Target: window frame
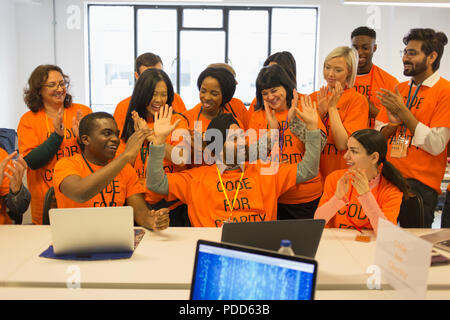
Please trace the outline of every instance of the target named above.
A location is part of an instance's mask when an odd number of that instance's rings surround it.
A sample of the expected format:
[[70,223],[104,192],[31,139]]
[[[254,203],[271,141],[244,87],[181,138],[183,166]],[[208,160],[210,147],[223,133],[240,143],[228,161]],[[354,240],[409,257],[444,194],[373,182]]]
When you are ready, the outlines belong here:
[[[273,9],[304,9],[315,10],[316,21],[315,32],[315,44],[313,84],[313,91],[316,91],[317,81],[317,73],[319,33],[319,6],[310,6],[306,5],[294,6],[284,6],[280,5],[272,6],[238,6],[232,5],[228,6],[224,5],[154,5],[132,4],[126,3],[122,4],[94,3],[87,3],[87,49],[88,71],[88,78],[89,84],[88,88],[89,96],[89,105],[92,106],[91,69],[90,27],[90,8],[94,6],[122,6],[133,7],[134,12],[133,16],[134,54],[134,60],[132,64],[134,67],[134,62],[138,55],[138,27],[137,23],[138,19],[138,11],[144,9],[165,9],[176,10],[177,18],[177,37],[176,41],[177,45],[176,54],[176,82],[173,87],[178,94],[180,90],[180,79],[181,67],[180,63],[181,31],[221,31],[225,32],[225,64],[229,61],[229,12],[235,10],[246,11],[268,11],[268,41],[267,56],[271,55],[272,43],[272,13]],[[222,28],[188,27],[183,26],[183,9],[213,9],[222,10],[223,20]],[[251,102],[245,102],[247,106]]]

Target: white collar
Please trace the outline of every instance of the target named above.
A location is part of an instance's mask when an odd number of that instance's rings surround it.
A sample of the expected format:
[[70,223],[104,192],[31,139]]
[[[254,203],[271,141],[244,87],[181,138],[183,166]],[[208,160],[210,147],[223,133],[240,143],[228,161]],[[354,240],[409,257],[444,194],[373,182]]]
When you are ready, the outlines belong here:
[[[437,71],[430,76],[422,82],[422,86],[432,87],[440,80],[440,76]],[[412,77],[409,82],[410,86],[413,81]]]

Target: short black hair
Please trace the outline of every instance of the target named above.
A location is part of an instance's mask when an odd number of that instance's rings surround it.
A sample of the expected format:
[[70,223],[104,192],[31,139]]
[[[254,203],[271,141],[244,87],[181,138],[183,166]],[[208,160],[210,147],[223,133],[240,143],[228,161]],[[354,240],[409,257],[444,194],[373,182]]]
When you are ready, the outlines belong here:
[[366,26],[360,26],[352,31],[351,35],[351,39],[352,39],[356,36],[368,36],[374,39],[376,39],[376,31],[373,29]]
[[163,64],[162,60],[161,60],[160,56],[153,53],[148,52],[142,54],[136,58],[135,63],[135,70],[139,75],[139,69],[141,66],[152,67],[159,63]]
[[267,66],[272,62],[274,62],[284,68],[288,75],[294,83],[296,86],[297,82],[296,77],[297,72],[296,67],[296,62],[294,57],[290,52],[286,51],[280,51],[282,52],[277,52],[269,56],[265,61],[263,65],[263,66]]
[[291,106],[291,102],[293,98],[293,91],[295,87],[294,83],[288,75],[284,68],[278,64],[274,64],[261,69],[256,80],[256,96],[257,102],[254,110],[264,109],[264,104],[262,96],[262,90],[271,88],[276,87],[283,86],[286,91],[286,102],[289,109]]
[[86,135],[90,135],[95,126],[96,121],[100,119],[112,119],[115,121],[114,117],[109,113],[105,112],[94,112],[84,116],[80,121],[79,126],[79,130],[78,137],[77,139],[81,149],[84,150],[84,145],[81,141],[81,136]]
[[[220,113],[220,114],[213,118],[208,126],[206,131],[213,129],[219,130],[222,136],[222,140],[223,142],[215,151],[219,154],[222,149],[227,137],[227,131],[233,123],[239,126],[239,125],[238,121],[234,118],[232,114],[228,113]],[[212,141],[207,144],[206,148],[207,148],[215,142],[215,137]]]
[[410,30],[408,34],[403,38],[403,42],[406,46],[409,41],[413,40],[422,41],[421,49],[425,54],[426,56],[430,55],[434,50],[438,55],[432,66],[433,72],[440,68],[440,61],[443,55],[444,47],[448,42],[447,36],[442,32],[436,32],[435,30],[428,28],[415,28]]
[[236,89],[236,82],[233,74],[228,70],[224,68],[217,68],[207,67],[199,76],[197,82],[198,89],[200,90],[202,84],[205,78],[210,77],[214,78],[218,81],[221,88],[222,98],[221,107],[223,107],[232,99]]

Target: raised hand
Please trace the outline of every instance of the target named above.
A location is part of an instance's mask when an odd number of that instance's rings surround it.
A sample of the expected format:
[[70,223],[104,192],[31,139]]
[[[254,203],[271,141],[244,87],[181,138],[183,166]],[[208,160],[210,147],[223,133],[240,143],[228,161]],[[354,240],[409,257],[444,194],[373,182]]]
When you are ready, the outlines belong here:
[[146,139],[153,134],[152,133],[148,127],[147,128],[139,129],[132,134],[127,141],[124,153],[131,160],[129,161],[134,161],[137,155],[140,150],[145,139]]
[[342,177],[338,180],[336,188],[335,197],[340,200],[343,200],[344,196],[348,193],[350,185],[350,181],[351,173],[347,171]]
[[318,92],[317,96],[318,106],[318,111],[321,117],[323,117],[328,111],[328,90],[327,86],[322,86]]
[[266,118],[267,121],[270,129],[279,129],[279,125],[277,119],[276,120],[275,110],[271,109],[269,105],[264,100],[264,106]]
[[294,87],[293,94],[293,98],[291,104],[291,106],[288,112],[288,121],[291,122],[294,118],[296,115],[296,109],[298,109],[298,94],[295,88]]
[[340,82],[336,82],[336,84],[334,88],[333,87],[331,91],[331,95],[328,99],[328,109],[336,106],[341,96],[342,96],[343,90],[342,86]]
[[181,119],[176,120],[172,125],[171,120],[173,112],[173,109],[166,104],[164,107],[160,108],[160,111],[155,113],[154,133],[155,137],[153,144],[164,144],[165,140],[170,134],[177,126],[181,120]]
[[53,122],[54,128],[56,133],[61,136],[64,137],[64,120],[63,122],[64,114],[64,108],[62,107],[58,110],[57,114],[53,120]]
[[9,172],[8,171],[4,171],[4,175],[9,178],[10,182],[9,187],[13,194],[17,194],[20,190],[22,186],[23,177],[26,169],[27,169],[27,165],[25,161],[22,156],[19,156],[17,160],[13,160],[13,166],[7,165]]
[[0,163],[0,183],[3,181],[5,169],[10,161],[19,153],[16,151],[15,151],[5,157]]
[[366,174],[364,170],[360,168],[355,169],[357,170],[349,169],[349,171],[352,175],[352,184],[355,188],[359,195],[362,195],[370,191],[369,182]]
[[81,120],[83,117],[81,109],[78,109],[75,117],[72,118],[72,131],[75,137],[78,137],[79,135],[79,124]]
[[300,99],[302,107],[302,111],[301,111],[297,108],[295,108],[296,113],[300,116],[305,123],[308,130],[314,130],[318,128],[318,118],[317,107],[316,103],[312,101],[310,96],[302,96]]
[[134,130],[136,131],[142,129],[149,129],[151,133],[152,134],[147,137],[147,140],[150,144],[154,139],[154,130],[149,128],[149,127],[146,121],[142,118],[139,115],[136,111],[132,111],[131,115],[134,123]]
[[[397,85],[395,88],[395,92],[393,92],[383,88],[380,88],[381,92],[377,90],[377,96],[380,100],[382,104],[386,109],[390,114],[394,123],[401,122],[399,115],[402,111],[407,110],[405,103],[403,102],[403,98],[399,92]],[[391,121],[391,117],[389,120]]]

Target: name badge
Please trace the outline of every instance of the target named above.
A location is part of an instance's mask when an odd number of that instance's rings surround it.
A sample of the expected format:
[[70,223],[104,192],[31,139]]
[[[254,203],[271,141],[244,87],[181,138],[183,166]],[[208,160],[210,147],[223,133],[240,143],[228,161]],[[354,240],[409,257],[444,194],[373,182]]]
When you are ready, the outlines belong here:
[[391,151],[390,156],[393,158],[403,158],[407,156],[408,147],[409,143],[409,139],[404,136],[405,135],[401,135],[398,137],[393,139],[393,141],[391,145]]

